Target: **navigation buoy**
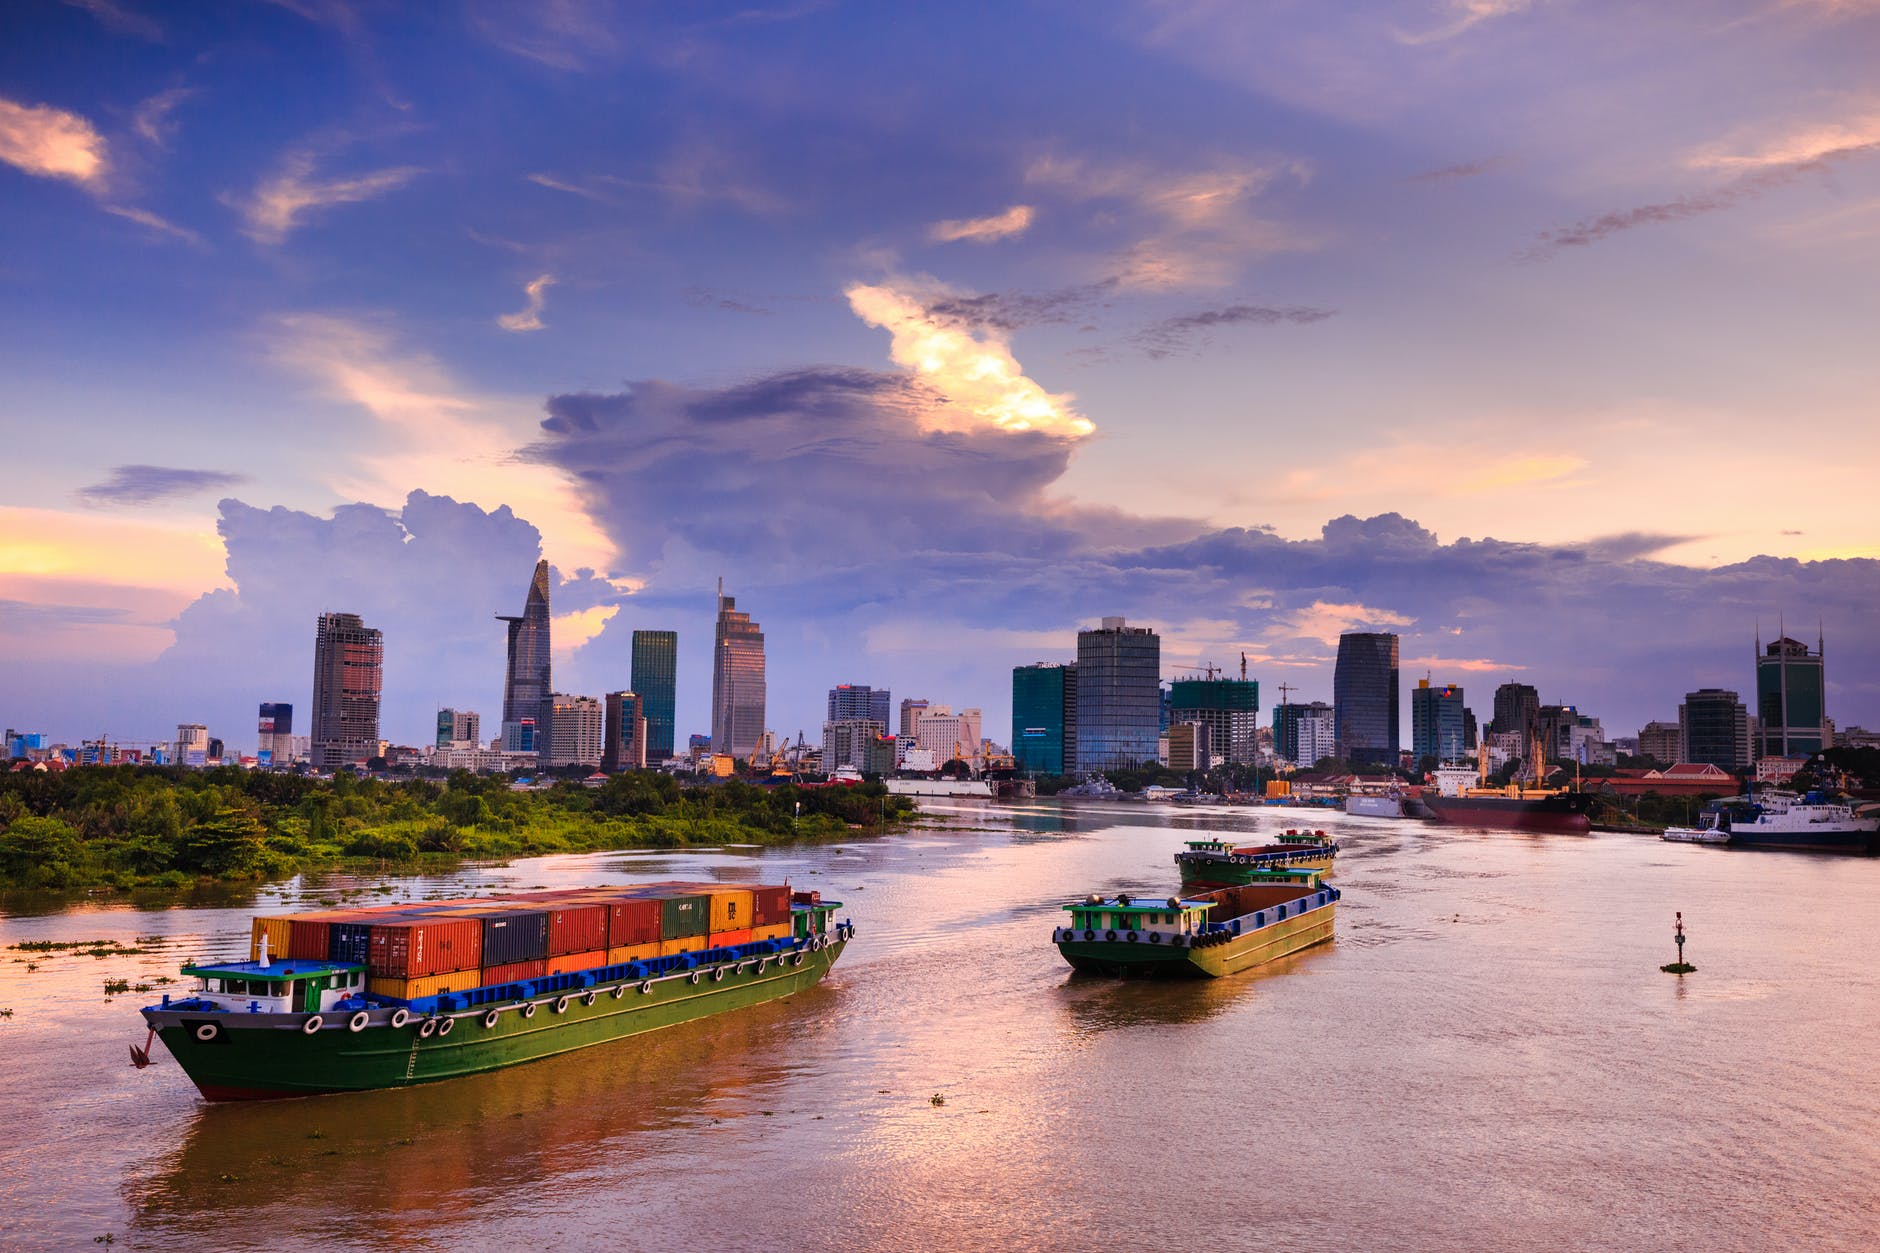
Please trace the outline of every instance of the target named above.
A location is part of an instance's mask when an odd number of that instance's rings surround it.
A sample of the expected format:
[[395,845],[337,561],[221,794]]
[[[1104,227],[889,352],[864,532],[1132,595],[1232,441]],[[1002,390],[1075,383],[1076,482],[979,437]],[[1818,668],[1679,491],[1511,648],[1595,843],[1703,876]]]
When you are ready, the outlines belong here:
[[1684,946],[1686,938],[1680,910],[1675,914],[1674,937],[1677,948],[1677,961],[1660,967],[1662,972],[1682,975],[1696,972],[1696,967],[1684,961]]

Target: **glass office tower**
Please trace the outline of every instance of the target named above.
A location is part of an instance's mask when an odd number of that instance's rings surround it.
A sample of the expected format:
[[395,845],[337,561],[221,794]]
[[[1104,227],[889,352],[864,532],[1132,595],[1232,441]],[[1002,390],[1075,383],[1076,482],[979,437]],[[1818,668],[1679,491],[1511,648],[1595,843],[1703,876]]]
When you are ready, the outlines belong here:
[[1394,632],[1352,632],[1341,635],[1334,676],[1335,755],[1355,765],[1397,765],[1400,749],[1399,638]]
[[1076,771],[1093,772],[1142,766],[1157,761],[1161,722],[1160,639],[1151,628],[1129,628],[1122,617],[1106,617],[1098,629],[1081,631],[1078,636]]
[[676,708],[677,633],[671,630],[635,630],[632,636],[631,659],[631,690],[640,697],[646,724],[646,758],[649,763],[661,763],[674,756]]

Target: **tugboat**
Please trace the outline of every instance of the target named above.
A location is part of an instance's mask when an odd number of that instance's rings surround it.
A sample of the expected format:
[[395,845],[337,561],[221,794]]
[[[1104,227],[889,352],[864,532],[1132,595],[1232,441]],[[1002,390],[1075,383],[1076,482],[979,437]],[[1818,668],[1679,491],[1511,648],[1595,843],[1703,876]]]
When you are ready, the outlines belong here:
[[[780,886],[738,889],[712,884],[664,884],[388,906],[256,919],[250,960],[185,964],[196,989],[141,1010],[152,1037],[131,1056],[141,1069],[159,1037],[207,1101],[249,1100],[401,1087],[482,1073],[790,995],[813,986],[827,973],[854,934],[853,923],[833,919],[842,904]],[[567,951],[576,942],[592,951]]]
[[1714,801],[1704,807],[1694,828],[1667,828],[1661,838],[1668,840],[1725,844],[1735,847],[1880,855],[1880,817],[1857,817],[1850,805],[1813,791],[1800,796],[1788,791],[1769,790],[1747,796]]
[[1200,891],[1252,883],[1259,872],[1276,869],[1310,870],[1329,876],[1340,845],[1327,839],[1324,832],[1299,832],[1290,830],[1274,843],[1261,845],[1232,845],[1218,838],[1186,841],[1185,850],[1175,854],[1183,891]]
[[1053,939],[1066,961],[1078,972],[1120,977],[1211,978],[1237,973],[1332,939],[1338,889],[1324,886],[1314,870],[1289,869],[1258,871],[1254,882],[1204,893],[1156,899],[1093,896],[1063,908],[1070,913],[1069,924],[1055,929]]

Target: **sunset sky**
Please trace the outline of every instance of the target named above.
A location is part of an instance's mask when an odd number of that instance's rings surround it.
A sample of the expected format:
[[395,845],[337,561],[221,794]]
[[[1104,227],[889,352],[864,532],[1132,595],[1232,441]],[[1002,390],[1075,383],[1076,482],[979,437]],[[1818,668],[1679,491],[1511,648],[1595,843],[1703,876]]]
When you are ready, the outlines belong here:
[[348,609],[387,631],[384,735],[421,743],[439,704],[499,715],[504,631],[540,554],[556,567],[557,688],[590,694],[625,687],[632,629],[680,630],[679,735],[708,729],[710,621],[717,577],[768,632],[773,728],[818,735],[824,689],[844,680],[985,710],[988,735],[1007,738],[1011,665],[1072,657],[1076,628],[1115,613],[1163,630],[1165,675],[1248,659],[1269,708],[1282,681],[1324,700],[1340,629],[1400,630],[1406,675],[1462,683],[1485,720],[1494,685],[1517,678],[1629,735],[1700,685],[1749,689],[1754,633],[1827,634],[1830,717],[1880,726],[1880,524],[1880,1],[1776,0],[1656,5],[1530,0],[950,4],[214,3],[12,0],[0,22],[0,720],[60,737],[164,738],[185,720],[252,750],[257,701],[310,702],[313,617]]

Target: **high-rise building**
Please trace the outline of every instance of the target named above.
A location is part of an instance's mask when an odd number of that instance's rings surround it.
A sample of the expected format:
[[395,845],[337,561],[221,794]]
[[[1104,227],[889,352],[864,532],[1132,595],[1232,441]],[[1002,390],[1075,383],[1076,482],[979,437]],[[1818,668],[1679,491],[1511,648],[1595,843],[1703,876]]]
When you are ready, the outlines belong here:
[[1105,617],[1099,628],[1079,631],[1077,667],[1076,772],[1085,773],[1142,766],[1157,761],[1161,725],[1160,638],[1150,627],[1128,627],[1123,617]]
[[592,697],[552,693],[549,705],[552,724],[545,737],[548,747],[539,751],[544,766],[555,767],[577,764],[599,768],[605,744],[605,710],[602,702]]
[[1747,711],[1735,691],[1708,688],[1688,693],[1679,711],[1681,749],[1679,755],[1681,763],[1708,764],[1731,771],[1747,768],[1751,761]]
[[1524,741],[1534,733],[1540,705],[1537,689],[1530,685],[1510,682],[1499,685],[1494,695],[1493,714],[1489,728],[1490,733],[1518,733]]
[[1663,767],[1678,763],[1681,759],[1682,750],[1681,729],[1679,723],[1667,721],[1653,721],[1647,723],[1639,732],[1637,749],[1638,755],[1651,758]]
[[359,615],[350,613],[323,613],[317,621],[310,743],[311,762],[318,768],[329,769],[367,760],[380,752],[379,719],[382,682],[383,632],[366,626]]
[[864,684],[840,684],[828,691],[826,721],[859,720],[871,720],[880,724],[884,734],[891,723],[891,692],[887,689],[876,689]]
[[1210,729],[1207,723],[1197,720],[1172,722],[1168,729],[1168,765],[1171,770],[1184,774],[1211,769],[1213,753],[1210,742]]
[[646,769],[651,754],[650,735],[650,720],[644,713],[645,703],[643,697],[631,690],[605,694],[603,743],[600,764],[603,770],[611,773],[625,770]]
[[293,704],[280,702],[264,702],[259,705],[257,757],[261,765],[284,765],[293,761]]
[[1374,764],[1397,766],[1400,755],[1399,636],[1386,632],[1351,632],[1341,635],[1335,670],[1333,707],[1336,724],[1336,755],[1356,766]]
[[1333,706],[1325,702],[1311,702],[1307,704],[1286,706],[1290,711],[1287,721],[1291,728],[1290,737],[1291,754],[1285,758],[1302,769],[1311,769],[1320,761],[1336,755],[1336,726]]
[[975,762],[979,759],[982,740],[982,711],[977,708],[968,708],[955,713],[949,705],[930,705],[918,721],[914,747],[932,752],[936,767],[954,758]]
[[480,715],[475,712],[445,708],[438,711],[435,726],[435,748],[467,748],[480,746]]
[[1257,757],[1259,693],[1257,680],[1222,678],[1176,678],[1169,688],[1169,731],[1182,722],[1199,722],[1206,725],[1208,752],[1235,764],[1251,764]]
[[1538,739],[1547,762],[1575,760],[1572,748],[1573,728],[1579,725],[1581,717],[1576,707],[1571,705],[1542,705],[1538,709],[1534,726],[1534,738]]
[[172,751],[174,764],[201,768],[209,763],[209,737],[205,724],[178,724]]
[[1426,757],[1434,757],[1439,765],[1463,760],[1467,746],[1467,720],[1463,689],[1454,684],[1434,685],[1425,677],[1412,692],[1412,754],[1419,762]]
[[[522,616],[496,615],[508,625],[502,733],[505,745],[531,739],[532,748],[512,751],[537,751],[545,761],[553,751],[552,682],[549,566],[545,558],[537,564],[530,583]],[[534,721],[533,733],[523,735],[520,725],[525,719]]]
[[1825,707],[1825,641],[1818,637],[1818,650],[1811,653],[1803,643],[1783,635],[1763,649],[1759,644],[1756,660],[1756,757],[1806,758],[1831,746]]
[[632,691],[640,697],[646,724],[646,757],[649,762],[663,762],[673,758],[675,746],[676,712],[677,633],[670,630],[635,630],[632,635],[631,674]]
[[931,702],[925,699],[913,698],[904,698],[900,705],[900,721],[898,731],[898,737],[903,740],[912,741],[916,734],[919,719],[929,707]]
[[746,612],[736,611],[734,598],[724,596],[720,579],[715,635],[712,710],[712,751],[745,760],[753,756],[765,731],[766,690],[764,638],[761,628]]
[[1077,689],[1077,670],[1075,664],[1041,663],[1013,668],[1012,693],[1013,720],[1011,750],[1021,771],[1051,774],[1067,774],[1074,767]]
[[[886,734],[886,722],[867,717],[833,719],[825,722],[823,729],[822,752],[822,771],[833,774],[838,768],[849,767],[864,773],[879,772],[879,743]],[[890,745],[887,768],[893,769],[893,753]]]

